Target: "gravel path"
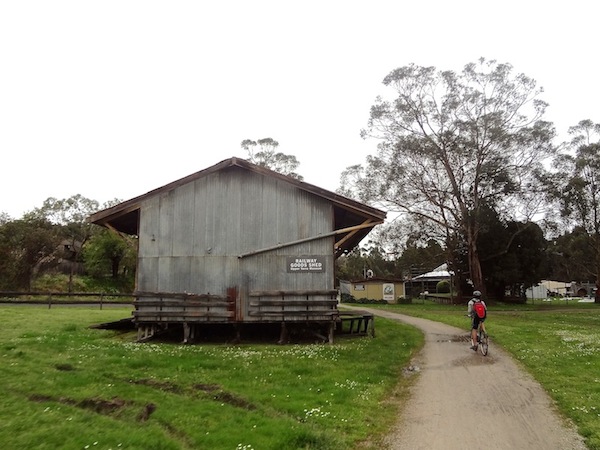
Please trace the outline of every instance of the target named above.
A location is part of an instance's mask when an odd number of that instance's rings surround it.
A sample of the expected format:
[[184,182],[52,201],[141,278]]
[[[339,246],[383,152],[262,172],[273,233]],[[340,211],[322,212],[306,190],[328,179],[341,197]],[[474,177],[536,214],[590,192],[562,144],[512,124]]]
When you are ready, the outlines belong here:
[[414,386],[395,429],[388,439],[389,448],[395,450],[452,450],[456,449],[517,450],[586,450],[583,440],[571,425],[558,414],[550,398],[537,382],[513,361],[511,357],[491,343],[487,358],[469,349],[468,325],[461,329],[428,320],[367,308],[360,308],[376,315],[404,322],[419,328],[424,332],[426,342],[422,351],[412,363],[419,368],[419,377]]

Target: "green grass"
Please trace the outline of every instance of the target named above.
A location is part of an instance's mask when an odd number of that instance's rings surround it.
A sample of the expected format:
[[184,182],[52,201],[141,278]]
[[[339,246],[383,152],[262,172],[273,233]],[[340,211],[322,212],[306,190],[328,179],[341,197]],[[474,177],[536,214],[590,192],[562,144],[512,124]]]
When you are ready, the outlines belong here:
[[0,360],[0,441],[5,449],[247,449],[321,449],[380,448],[381,439],[393,423],[411,380],[402,376],[402,370],[423,342],[421,334],[413,328],[380,318],[376,319],[377,337],[339,338],[334,345],[209,344],[185,345],[170,343],[134,343],[135,334],[87,328],[92,324],[121,319],[130,315],[130,309],[103,309],[31,306],[1,307]]
[[[376,320],[377,338],[341,338],[333,345],[247,345],[203,344],[188,346],[170,343],[134,344],[134,334],[88,328],[88,325],[129,317],[129,310],[30,306],[1,306],[3,320],[0,330],[0,406],[0,441],[6,449],[269,449],[319,449],[380,448],[381,439],[395,419],[411,381],[400,375],[414,351],[422,345],[422,336],[412,328],[380,318]],[[600,306],[561,301],[519,305],[491,305],[487,324],[493,345],[504,346],[551,394],[561,412],[575,422],[590,449],[600,450]],[[393,311],[429,318],[468,330],[465,306],[442,306],[427,301],[421,304],[387,306]]]
[[[504,304],[490,305],[486,325],[492,342],[491,353],[494,345],[500,345],[517,359],[546,390],[555,401],[560,411],[575,423],[590,449],[600,450],[600,305],[560,300],[550,302],[538,301],[524,305],[510,305]],[[426,301],[418,304],[385,306],[386,310],[432,319],[465,329],[469,329],[469,319],[465,317],[466,306],[445,306]]]

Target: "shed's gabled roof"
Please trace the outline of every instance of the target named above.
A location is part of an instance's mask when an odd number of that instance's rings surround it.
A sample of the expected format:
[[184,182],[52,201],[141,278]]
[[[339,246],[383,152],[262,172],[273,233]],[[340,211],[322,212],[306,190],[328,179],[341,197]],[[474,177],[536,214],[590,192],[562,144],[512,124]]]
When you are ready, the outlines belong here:
[[137,235],[139,228],[139,210],[143,201],[151,197],[165,193],[213,173],[232,167],[239,167],[266,176],[279,179],[317,196],[327,200],[333,204],[334,212],[336,243],[336,256],[355,247],[371,230],[375,226],[382,223],[386,217],[386,213],[380,210],[313,185],[279,173],[239,158],[234,157],[225,160],[213,166],[180,179],[114,206],[95,213],[89,217],[90,222],[132,235]]

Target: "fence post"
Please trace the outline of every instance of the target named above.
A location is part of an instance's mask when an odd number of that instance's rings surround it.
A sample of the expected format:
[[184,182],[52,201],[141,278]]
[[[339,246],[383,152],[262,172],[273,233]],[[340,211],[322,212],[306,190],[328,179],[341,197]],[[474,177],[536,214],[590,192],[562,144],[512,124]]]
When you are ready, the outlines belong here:
[[51,309],[52,296],[51,292],[48,297],[48,309]]
[[104,293],[101,293],[100,300],[100,310],[104,309],[103,308],[103,301]]

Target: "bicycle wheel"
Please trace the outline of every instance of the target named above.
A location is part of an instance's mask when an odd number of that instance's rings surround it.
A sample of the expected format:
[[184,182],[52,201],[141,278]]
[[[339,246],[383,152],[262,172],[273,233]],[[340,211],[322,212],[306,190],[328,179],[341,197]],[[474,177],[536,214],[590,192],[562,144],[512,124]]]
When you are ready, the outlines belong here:
[[489,341],[488,336],[486,332],[480,329],[479,334],[479,348],[483,356],[486,356],[488,353],[488,347]]

